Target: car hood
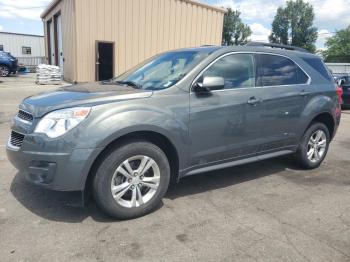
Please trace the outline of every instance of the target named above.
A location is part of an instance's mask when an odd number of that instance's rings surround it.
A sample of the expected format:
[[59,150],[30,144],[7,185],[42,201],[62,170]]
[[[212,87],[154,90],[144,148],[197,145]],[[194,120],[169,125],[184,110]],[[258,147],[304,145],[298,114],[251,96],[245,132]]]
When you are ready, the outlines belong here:
[[40,117],[49,112],[54,110],[77,106],[90,106],[121,101],[151,97],[150,96],[154,93],[151,91],[142,90],[127,86],[115,84],[108,82],[98,82],[94,83],[78,84],[72,86],[62,87],[54,91],[42,93],[25,98],[19,108],[31,113],[36,117]]

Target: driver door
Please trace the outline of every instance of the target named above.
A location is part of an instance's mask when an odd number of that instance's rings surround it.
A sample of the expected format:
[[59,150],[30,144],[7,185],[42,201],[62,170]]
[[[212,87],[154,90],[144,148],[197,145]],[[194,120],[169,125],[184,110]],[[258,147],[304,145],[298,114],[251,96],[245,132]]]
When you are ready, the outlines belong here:
[[207,164],[215,162],[219,163],[242,157],[256,154],[263,143],[260,138],[262,125],[261,122],[262,104],[260,100],[261,94],[260,88],[255,88],[256,78],[255,60],[253,54],[240,54],[228,54],[220,58],[203,71],[194,84],[197,82],[201,83],[205,77],[220,77],[224,78],[224,88],[220,90],[214,90],[202,93],[194,92],[190,92],[190,136],[192,141],[190,150],[191,160],[191,166],[204,166]]

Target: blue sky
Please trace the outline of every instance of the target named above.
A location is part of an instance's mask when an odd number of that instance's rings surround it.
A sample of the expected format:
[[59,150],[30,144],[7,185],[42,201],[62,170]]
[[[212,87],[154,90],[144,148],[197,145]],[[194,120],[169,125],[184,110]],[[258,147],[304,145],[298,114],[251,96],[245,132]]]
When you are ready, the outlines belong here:
[[[49,4],[51,0],[0,0],[0,31],[4,31],[33,34],[43,34],[43,26],[40,18],[40,14],[43,10],[45,6]],[[221,7],[230,7],[236,10],[240,10],[243,21],[249,25],[253,31],[252,40],[257,41],[267,41],[267,37],[270,33],[271,23],[278,7],[285,5],[286,0],[197,0],[201,2]],[[315,25],[319,30],[319,37],[317,44],[317,48],[324,48],[325,39],[333,34],[337,30],[344,28],[350,24],[350,0],[305,0],[314,6],[315,16]]]

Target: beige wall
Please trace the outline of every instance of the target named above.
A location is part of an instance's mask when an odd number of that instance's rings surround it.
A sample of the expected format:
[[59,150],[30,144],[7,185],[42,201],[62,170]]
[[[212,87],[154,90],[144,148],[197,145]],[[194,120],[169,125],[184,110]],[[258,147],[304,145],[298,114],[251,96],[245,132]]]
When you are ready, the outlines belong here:
[[[74,14],[76,26],[74,38],[71,34],[73,25],[62,28],[69,31],[63,39],[64,44],[63,48],[65,55],[67,47],[72,52],[76,51],[76,72],[72,73],[68,71],[66,58],[65,69],[65,77],[80,82],[95,81],[95,73],[96,41],[110,41],[115,43],[115,63],[114,72],[115,76],[119,75],[149,57],[164,51],[186,47],[194,47],[204,45],[221,45],[221,39],[224,14],[222,10],[210,8],[201,4],[197,4],[187,0],[62,0],[60,5],[56,9],[64,3],[65,7],[62,11],[62,15],[66,12]],[[73,18],[68,14],[62,17],[65,24],[74,22]],[[73,48],[74,40],[76,41],[76,48]],[[69,70],[75,69],[69,65]]]
[[54,15],[61,11],[62,19],[62,45],[64,61],[64,78],[68,81],[72,82],[77,81],[76,70],[76,47],[75,43],[76,41],[75,12],[74,10],[75,0],[62,0],[45,16],[43,20],[44,24],[45,40],[45,45],[46,59],[48,62],[48,49],[47,30],[46,26],[48,20],[53,19]]

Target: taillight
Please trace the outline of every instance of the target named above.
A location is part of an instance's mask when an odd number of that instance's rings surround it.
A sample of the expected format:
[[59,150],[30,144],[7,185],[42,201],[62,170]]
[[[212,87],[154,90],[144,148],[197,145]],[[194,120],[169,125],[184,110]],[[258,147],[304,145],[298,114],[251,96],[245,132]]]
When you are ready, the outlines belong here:
[[343,93],[343,89],[342,88],[338,86],[336,89],[336,94],[337,92],[339,104],[342,104],[343,102],[342,97]]

